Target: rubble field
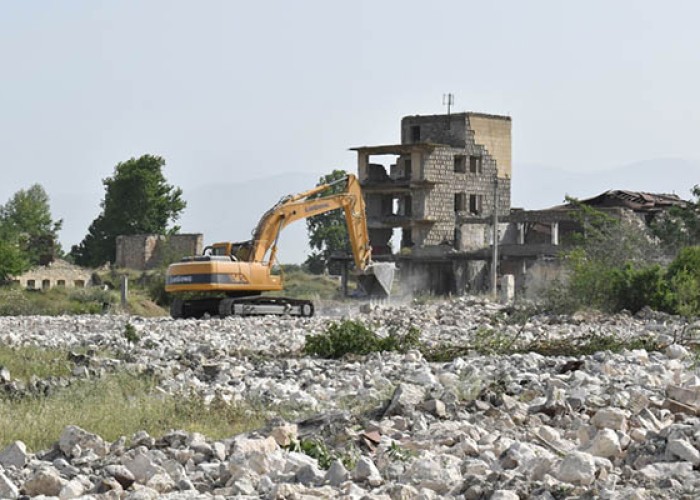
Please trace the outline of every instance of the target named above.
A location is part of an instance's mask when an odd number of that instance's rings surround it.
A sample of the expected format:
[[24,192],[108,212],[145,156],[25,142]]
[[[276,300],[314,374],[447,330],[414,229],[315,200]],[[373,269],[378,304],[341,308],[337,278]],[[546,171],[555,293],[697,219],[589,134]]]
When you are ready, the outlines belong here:
[[[29,450],[18,440],[0,451],[0,497],[119,498],[274,498],[421,499],[444,498],[505,500],[577,498],[640,499],[700,498],[700,379],[694,341],[700,334],[700,323],[643,310],[640,314],[553,316],[526,316],[516,310],[472,296],[421,305],[354,307],[311,318],[240,317],[200,320],[148,319],[122,316],[0,317],[0,341],[7,346],[38,346],[79,351],[70,379],[96,378],[110,371],[123,370],[156,375],[163,394],[200,396],[207,401],[235,405],[250,401],[271,411],[264,428],[219,440],[177,429],[158,437],[142,432],[111,442],[75,425],[66,427],[49,450]],[[426,350],[456,354],[436,363],[426,360],[425,351],[389,352],[327,360],[302,354],[306,336],[321,333],[342,316],[364,322],[380,335],[415,327]],[[544,355],[517,347],[552,342],[561,347],[592,336],[618,338],[622,348],[578,356]],[[6,369],[0,378],[6,394],[24,395],[67,380],[34,380],[28,384],[18,383]],[[496,335],[507,348],[488,354],[479,349],[454,349],[483,342]],[[132,324],[139,340],[131,344],[124,334],[126,323]],[[642,338],[656,349],[626,348]],[[114,358],[90,353],[122,353]]]

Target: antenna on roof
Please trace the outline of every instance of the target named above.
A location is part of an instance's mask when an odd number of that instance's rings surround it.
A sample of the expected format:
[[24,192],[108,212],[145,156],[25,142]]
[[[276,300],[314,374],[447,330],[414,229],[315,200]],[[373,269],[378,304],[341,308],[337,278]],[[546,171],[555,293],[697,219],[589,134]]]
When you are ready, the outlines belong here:
[[447,94],[443,94],[442,101],[443,106],[447,106],[447,113],[448,117],[450,115],[451,107],[454,103],[454,96],[451,92]]

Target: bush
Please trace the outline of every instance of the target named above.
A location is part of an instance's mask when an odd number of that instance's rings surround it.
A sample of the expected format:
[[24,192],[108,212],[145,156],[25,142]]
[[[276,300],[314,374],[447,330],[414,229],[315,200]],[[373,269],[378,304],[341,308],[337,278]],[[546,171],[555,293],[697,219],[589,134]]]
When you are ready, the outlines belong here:
[[307,337],[304,349],[304,354],[316,355],[324,358],[337,359],[349,354],[367,355],[373,352],[392,351],[405,352],[411,349],[420,347],[419,337],[420,333],[418,329],[414,327],[409,328],[408,332],[402,335],[393,330],[385,337],[380,337],[360,322],[351,320],[346,320],[342,322],[330,324],[325,333]]

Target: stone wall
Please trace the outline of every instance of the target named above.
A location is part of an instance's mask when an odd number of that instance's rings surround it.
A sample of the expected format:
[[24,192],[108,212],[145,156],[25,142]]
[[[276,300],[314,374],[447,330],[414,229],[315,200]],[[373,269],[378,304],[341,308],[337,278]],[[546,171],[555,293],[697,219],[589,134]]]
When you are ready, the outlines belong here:
[[177,260],[184,256],[201,254],[203,249],[203,234],[178,234],[169,236],[157,235],[126,235],[118,236],[116,242],[116,267],[140,270],[153,269],[165,262]]

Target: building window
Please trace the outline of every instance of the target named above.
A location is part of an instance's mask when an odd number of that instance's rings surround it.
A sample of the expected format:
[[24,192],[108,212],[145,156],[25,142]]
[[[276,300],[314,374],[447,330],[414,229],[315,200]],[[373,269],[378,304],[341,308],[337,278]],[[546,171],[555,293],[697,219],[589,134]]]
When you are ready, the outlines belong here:
[[473,173],[478,174],[482,173],[482,157],[480,156],[470,156],[469,159],[470,164],[469,169],[470,167],[470,173]]
[[401,244],[401,248],[409,248],[413,246],[414,245],[412,237],[412,230],[408,228],[404,228],[402,231]]
[[57,287],[65,287],[66,285],[66,284],[65,280],[57,280],[57,284],[56,282]]
[[454,198],[454,208],[455,212],[464,211],[466,210],[466,194],[464,193],[455,193]]
[[413,126],[412,125],[410,129],[411,133],[411,141],[414,143],[420,142],[421,139],[420,126],[416,125]]
[[464,155],[455,155],[454,158],[454,172],[459,173],[466,173],[466,159]]
[[85,281],[83,280],[74,280],[74,286],[77,288],[83,288],[85,285]]
[[34,289],[36,285],[35,280],[27,280],[27,288],[30,289]]
[[50,288],[50,280],[46,279],[45,278],[42,282],[42,289],[46,290]]
[[483,199],[482,195],[472,194],[469,197],[469,213],[475,215],[480,215],[482,212],[482,199]]
[[405,159],[404,162],[404,172],[403,179],[405,179],[410,180],[412,175],[412,163],[411,159]]

